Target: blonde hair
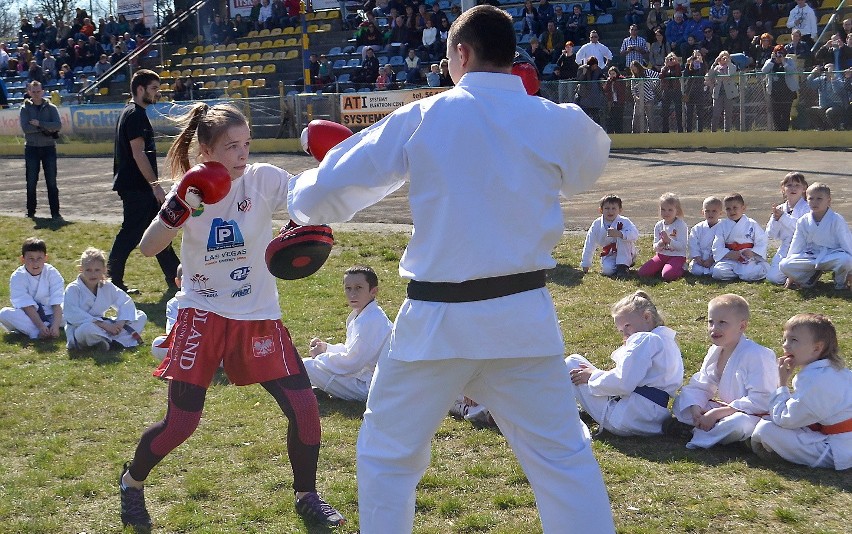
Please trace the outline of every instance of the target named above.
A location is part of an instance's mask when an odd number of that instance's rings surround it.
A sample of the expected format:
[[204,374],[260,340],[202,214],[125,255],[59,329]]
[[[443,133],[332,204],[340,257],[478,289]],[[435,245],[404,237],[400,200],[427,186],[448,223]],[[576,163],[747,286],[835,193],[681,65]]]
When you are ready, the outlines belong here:
[[750,307],[748,301],[744,298],[736,294],[723,294],[710,300],[708,304],[708,309],[712,307],[725,307],[730,309],[744,320],[748,320],[750,317]]
[[721,208],[724,206],[722,200],[715,196],[711,196],[704,199],[702,203],[702,209],[706,209],[710,206],[715,205]]
[[819,192],[826,193],[830,198],[831,194],[830,187],[826,184],[821,182],[817,182],[807,187],[806,193],[809,194]]
[[684,215],[682,207],[679,198],[676,194],[669,192],[662,194],[659,199],[660,205],[671,205],[675,207],[676,212],[676,216],[683,219]]
[[[173,177],[177,177],[185,173],[191,166],[189,153],[194,141],[198,145],[203,144],[211,148],[229,127],[247,125],[248,123],[245,117],[237,108],[230,104],[218,104],[211,107],[202,102],[197,104],[187,113],[176,119],[183,129],[174,141],[168,152],[166,159],[167,165]],[[197,145],[194,150],[200,150]]]
[[640,290],[623,298],[614,304],[611,308],[611,315],[613,318],[622,314],[635,312],[650,313],[655,327],[664,326],[664,321],[648,294]]
[[828,360],[831,365],[838,369],[842,369],[846,367],[844,359],[839,353],[839,345],[836,330],[831,320],[826,316],[820,314],[806,313],[802,313],[794,316],[787,321],[783,328],[785,335],[791,330],[797,328],[807,329],[815,341],[823,343],[823,348],[818,359],[823,359]]
[[93,247],[89,247],[81,254],[80,261],[78,267],[82,268],[89,263],[96,261],[100,262],[106,267],[107,263],[106,254],[103,250]]

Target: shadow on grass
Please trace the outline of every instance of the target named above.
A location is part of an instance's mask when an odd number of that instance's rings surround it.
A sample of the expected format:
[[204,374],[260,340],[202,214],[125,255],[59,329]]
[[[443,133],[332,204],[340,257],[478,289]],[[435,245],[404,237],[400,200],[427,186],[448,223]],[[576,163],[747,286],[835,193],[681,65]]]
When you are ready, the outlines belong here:
[[7,332],[3,335],[4,342],[11,345],[18,345],[22,348],[27,349],[31,349],[39,354],[50,354],[62,351],[66,344],[64,334],[61,334],[59,338],[43,339],[31,339],[27,336],[19,333]]
[[148,322],[158,326],[160,330],[165,331],[166,319],[166,306],[168,302],[177,292],[173,289],[168,289],[162,293],[160,299],[156,302],[139,302],[134,299],[137,308],[147,314]]
[[548,272],[548,280],[553,283],[565,287],[571,287],[581,285],[584,273],[581,269],[560,263],[558,263],[556,267]]
[[34,229],[41,230],[50,230],[55,231],[67,226],[74,224],[61,218],[57,219],[49,218],[35,217],[33,219],[34,225]]
[[68,349],[68,355],[70,360],[80,360],[87,359],[92,360],[95,364],[100,366],[105,365],[113,365],[121,362],[121,355],[126,351],[112,349],[108,351],[103,351],[96,348],[86,348],[82,349]]
[[685,447],[686,441],[680,439],[663,436],[655,437],[622,437],[605,432],[593,439],[628,456],[635,457],[662,464],[669,464],[683,462],[710,467],[718,467],[733,461],[742,461],[750,468],[762,468],[770,470],[792,482],[806,481],[817,486],[832,486],[842,491],[852,491],[852,479],[847,472],[840,472],[823,469],[813,469],[779,460],[775,461],[763,460],[750,451],[744,443],[738,443],[705,449],[692,450]]
[[365,410],[365,402],[345,401],[331,397],[322,391],[314,389],[318,401],[320,412],[320,416],[323,417],[333,414],[338,414],[344,417],[355,420],[360,420]]

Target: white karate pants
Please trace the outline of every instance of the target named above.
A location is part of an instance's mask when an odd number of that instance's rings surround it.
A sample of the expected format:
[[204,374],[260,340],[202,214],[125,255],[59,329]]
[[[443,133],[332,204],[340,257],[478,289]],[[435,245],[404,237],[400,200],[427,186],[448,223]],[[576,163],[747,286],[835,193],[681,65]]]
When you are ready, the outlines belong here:
[[333,397],[343,400],[365,402],[367,399],[370,383],[355,377],[339,375],[331,372],[320,362],[315,359],[307,358],[303,361],[312,385],[327,393]]
[[711,269],[711,274],[714,279],[721,280],[731,280],[740,279],[746,281],[757,281],[765,278],[769,267],[768,263],[764,261],[757,262],[751,261],[745,264],[738,261],[724,259],[715,263]]
[[751,441],[752,449],[758,454],[763,450],[776,453],[787,461],[815,468],[834,468],[834,464],[832,452],[828,442],[828,436],[819,432],[811,430],[807,428],[787,429],[777,426],[771,420],[761,420],[754,430]]
[[[4,307],[0,312],[0,324],[10,331],[15,331],[28,336],[31,339],[38,339],[40,331],[25,312],[21,309],[9,307]],[[44,323],[48,328],[51,324],[52,314]]]

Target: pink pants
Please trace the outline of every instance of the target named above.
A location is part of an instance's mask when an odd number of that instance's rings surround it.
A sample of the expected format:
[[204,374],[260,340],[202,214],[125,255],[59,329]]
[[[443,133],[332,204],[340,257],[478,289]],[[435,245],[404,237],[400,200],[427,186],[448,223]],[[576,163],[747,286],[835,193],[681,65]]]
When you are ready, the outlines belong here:
[[672,281],[681,277],[685,271],[686,258],[683,256],[670,256],[661,254],[657,254],[639,268],[637,274],[641,277],[652,277],[662,272],[662,279],[666,281]]

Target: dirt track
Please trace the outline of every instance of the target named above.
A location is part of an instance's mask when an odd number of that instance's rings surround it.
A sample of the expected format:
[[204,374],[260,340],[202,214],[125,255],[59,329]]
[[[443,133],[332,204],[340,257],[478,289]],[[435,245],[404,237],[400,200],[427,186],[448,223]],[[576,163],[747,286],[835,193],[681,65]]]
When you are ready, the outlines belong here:
[[[632,219],[643,232],[651,232],[658,217],[657,197],[664,192],[673,191],[680,195],[688,223],[694,223],[700,216],[701,200],[707,196],[739,191],[744,195],[752,217],[762,222],[767,219],[770,206],[780,201],[778,183],[789,170],[803,171],[809,182],[824,181],[832,187],[833,207],[848,220],[852,222],[852,149],[837,151],[780,149],[771,151],[751,151],[738,153],[727,151],[680,151],[674,150],[622,151],[612,153],[604,175],[594,188],[564,202],[566,229],[583,231],[597,214],[597,199],[609,192],[618,193],[624,200],[624,214]],[[61,212],[67,220],[119,221],[122,203],[111,189],[112,158],[61,158],[58,163]],[[25,216],[25,183],[24,162],[22,158],[3,158],[0,167],[0,214]],[[379,223],[383,226],[366,225],[362,228],[394,228],[411,223],[406,197],[408,188],[403,188],[378,204],[357,214],[353,223]],[[296,173],[315,165],[310,156],[257,154],[251,160],[269,162]],[[38,217],[49,215],[44,184],[39,182]]]

